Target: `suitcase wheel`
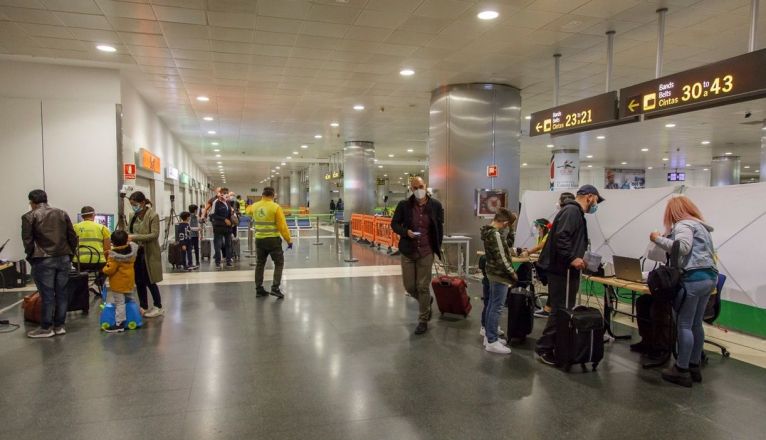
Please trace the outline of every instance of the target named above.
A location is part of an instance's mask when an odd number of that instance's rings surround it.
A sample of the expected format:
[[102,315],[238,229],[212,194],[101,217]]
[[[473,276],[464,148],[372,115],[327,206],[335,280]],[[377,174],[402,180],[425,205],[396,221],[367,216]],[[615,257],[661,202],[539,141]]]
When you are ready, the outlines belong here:
[[137,323],[134,321],[130,321],[127,326],[129,330],[135,330],[137,327]]

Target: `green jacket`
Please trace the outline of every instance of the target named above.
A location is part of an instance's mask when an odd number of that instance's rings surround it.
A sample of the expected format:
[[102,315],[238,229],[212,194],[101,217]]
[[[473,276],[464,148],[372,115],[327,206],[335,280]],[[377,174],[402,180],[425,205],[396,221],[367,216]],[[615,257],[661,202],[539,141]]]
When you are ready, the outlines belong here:
[[511,249],[508,243],[507,237],[504,237],[499,230],[490,225],[486,225],[481,228],[481,235],[484,245],[486,260],[486,275],[489,280],[509,285],[514,285],[518,280],[517,276],[512,266],[512,262]]
[[[133,239],[144,251],[144,256],[151,283],[157,283],[163,280],[162,262],[161,251],[159,242],[160,228],[160,222],[159,215],[151,208],[147,208],[144,216],[140,224],[136,222],[136,228],[130,233],[130,226],[128,232],[132,235]],[[129,225],[132,225],[137,214],[133,213],[130,218]]]

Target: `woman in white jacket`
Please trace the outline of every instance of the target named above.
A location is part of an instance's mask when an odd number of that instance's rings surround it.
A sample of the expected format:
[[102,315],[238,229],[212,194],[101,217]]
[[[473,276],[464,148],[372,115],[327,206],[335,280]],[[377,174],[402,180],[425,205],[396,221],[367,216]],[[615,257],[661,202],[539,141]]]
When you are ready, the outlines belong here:
[[674,302],[678,331],[678,357],[675,364],[661,373],[664,380],[691,388],[693,382],[701,382],[700,364],[704,341],[704,333],[702,322],[708,300],[717,283],[718,271],[716,266],[714,246],[711,235],[713,228],[706,224],[698,207],[688,197],[680,196],[669,199],[664,216],[664,225],[670,238],[663,237],[657,232],[651,232],[649,240],[670,253],[674,241],[680,241],[680,253],[678,265],[683,271],[682,280],[683,287],[677,294]]

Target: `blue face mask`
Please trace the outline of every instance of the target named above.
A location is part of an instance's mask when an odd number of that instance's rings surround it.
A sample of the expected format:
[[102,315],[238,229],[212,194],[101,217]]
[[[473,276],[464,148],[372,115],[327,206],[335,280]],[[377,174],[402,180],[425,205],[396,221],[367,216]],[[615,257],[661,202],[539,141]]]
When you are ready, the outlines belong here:
[[141,205],[131,205],[132,208],[135,213],[136,213],[140,212],[142,208]]
[[588,211],[589,214],[594,214],[597,212],[598,208],[598,204],[595,204],[591,205]]

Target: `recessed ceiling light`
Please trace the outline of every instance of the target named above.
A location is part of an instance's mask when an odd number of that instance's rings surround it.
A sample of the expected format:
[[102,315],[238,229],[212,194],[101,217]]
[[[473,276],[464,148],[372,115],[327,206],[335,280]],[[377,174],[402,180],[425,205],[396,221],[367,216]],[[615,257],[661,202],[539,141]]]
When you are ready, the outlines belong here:
[[207,102],[209,101],[209,97],[201,95],[196,97],[197,101],[203,102]]
[[676,124],[674,123],[669,123],[664,125],[666,126],[664,127],[668,128],[672,128],[676,127]]
[[554,145],[553,144],[549,144],[545,146],[548,148],[554,148]]
[[587,168],[591,168],[594,166],[590,165],[587,165]]
[[332,127],[339,127],[339,123],[337,122],[333,122],[329,125]]
[[215,149],[212,151],[216,152],[220,152],[220,149]]
[[667,161],[670,159],[666,158],[662,158],[662,161]]
[[413,153],[414,151],[414,149],[407,149],[408,154],[409,153]]
[[752,167],[745,165],[747,166],[742,167],[745,169],[749,169]]
[[642,148],[641,151],[644,152],[648,152],[649,150],[649,148]]
[[760,170],[755,170],[756,173],[760,173]]
[[525,115],[525,120],[531,120],[532,116],[531,118],[531,115],[527,115],[526,117]]
[[654,168],[651,166],[647,168],[650,170],[651,170]]
[[220,158],[222,156],[220,154],[216,154],[215,156],[216,158]]
[[525,163],[522,163],[522,166],[526,166],[529,164]]
[[292,156],[286,156],[287,161],[288,160],[292,159]]
[[214,118],[210,116],[205,116],[207,117],[203,117],[203,120],[208,121],[213,121],[214,119]]
[[280,173],[279,172],[275,172],[275,175],[279,175]]
[[292,152],[293,155],[297,155],[300,154],[296,151]]
[[420,169],[420,172],[424,172],[426,171],[422,169],[421,171]]
[[212,142],[211,145],[214,146],[218,146],[219,144],[219,142]]
[[386,174],[382,175],[385,177],[388,177],[388,175]]
[[354,110],[361,111],[365,109],[364,105],[358,104],[356,105],[354,105],[353,108]]
[[281,165],[284,166],[286,165],[286,162],[281,162]]
[[400,71],[400,75],[405,76],[410,76],[414,75],[415,71],[413,69],[405,68]]
[[116,48],[112,46],[108,45],[100,44],[102,45],[97,45],[96,48],[100,51],[109,53],[113,53],[116,52]]
[[705,140],[701,141],[702,146],[703,145],[707,145],[710,144],[710,141]]
[[499,13],[495,11],[491,10],[485,10],[477,14],[477,17],[482,20],[491,20],[495,19],[499,17]]
[[277,166],[274,168],[278,170],[282,168],[280,166]]
[[703,171],[709,171],[709,169],[707,168],[703,168]]
[[690,167],[693,165],[688,163],[687,162],[686,167]]
[[211,135],[215,135],[217,132],[214,130],[209,130],[207,133]]
[[627,165],[627,162],[623,161],[622,163],[621,161],[621,165]]
[[223,163],[220,161],[218,161],[217,164],[219,164],[219,165]]
[[393,154],[388,154],[388,157],[391,158],[395,157],[395,155]]
[[597,139],[600,140],[604,140],[605,138],[605,136],[604,135],[601,135],[597,136]]
[[731,155],[734,153],[730,152],[725,152],[725,155],[729,156],[727,155]]
[[587,155],[586,158],[591,159],[593,158],[593,155]]
[[381,169],[384,167],[382,165],[378,165],[378,168]]
[[322,135],[318,134],[313,137],[316,139],[321,139],[322,137]]

